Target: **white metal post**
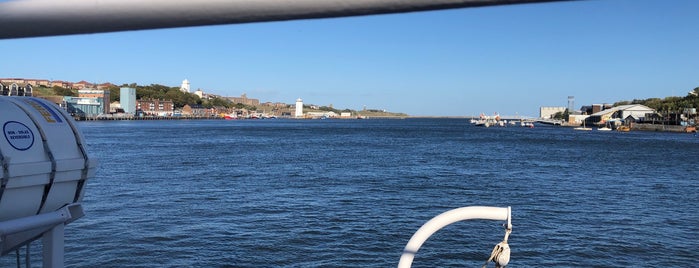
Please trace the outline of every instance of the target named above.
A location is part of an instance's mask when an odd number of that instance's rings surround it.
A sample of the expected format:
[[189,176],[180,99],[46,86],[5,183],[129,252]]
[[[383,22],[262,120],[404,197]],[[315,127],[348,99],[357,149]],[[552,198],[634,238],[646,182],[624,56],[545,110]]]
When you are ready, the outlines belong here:
[[42,253],[43,268],[60,268],[64,267],[64,234],[65,224],[61,223],[56,225],[50,230],[44,233],[42,237],[42,242],[43,246]]

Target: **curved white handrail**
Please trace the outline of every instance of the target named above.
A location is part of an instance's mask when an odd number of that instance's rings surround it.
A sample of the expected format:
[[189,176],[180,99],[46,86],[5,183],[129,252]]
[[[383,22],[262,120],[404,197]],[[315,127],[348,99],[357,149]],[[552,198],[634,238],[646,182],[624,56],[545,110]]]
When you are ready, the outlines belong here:
[[13,1],[0,1],[0,39],[28,37],[107,32],[133,30],[241,23],[352,16],[408,12],[454,8],[561,1],[571,0],[293,0],[196,0],[75,0],[15,0]]
[[455,209],[445,212],[433,218],[420,227],[414,235],[410,239],[405,248],[398,264],[398,268],[407,268],[411,267],[414,256],[425,241],[433,234],[447,225],[460,221],[475,219],[500,220],[506,220],[507,224],[506,228],[511,230],[511,208],[490,207],[482,206],[470,206]]

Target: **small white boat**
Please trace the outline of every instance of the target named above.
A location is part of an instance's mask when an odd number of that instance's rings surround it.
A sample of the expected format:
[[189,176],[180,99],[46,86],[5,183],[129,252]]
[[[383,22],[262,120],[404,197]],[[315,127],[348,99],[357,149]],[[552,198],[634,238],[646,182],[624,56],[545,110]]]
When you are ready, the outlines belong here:
[[488,120],[479,120],[473,125],[478,126],[485,127],[489,127],[493,125],[493,122],[492,122]]
[[582,124],[583,125],[579,127],[575,127],[574,130],[589,131],[593,130],[591,129],[593,128],[589,128],[585,126],[585,122],[583,120]]

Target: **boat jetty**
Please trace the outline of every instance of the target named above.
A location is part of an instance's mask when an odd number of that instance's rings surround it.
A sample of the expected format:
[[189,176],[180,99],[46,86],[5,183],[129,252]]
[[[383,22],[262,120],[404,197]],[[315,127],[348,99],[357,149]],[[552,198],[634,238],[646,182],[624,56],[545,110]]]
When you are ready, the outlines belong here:
[[490,127],[492,126],[496,127],[517,126],[533,128],[535,120],[526,118],[519,117],[519,116],[510,118],[502,117],[496,113],[492,116],[486,116],[485,114],[481,113],[479,117],[474,117],[470,118],[470,123],[476,126],[486,127]]

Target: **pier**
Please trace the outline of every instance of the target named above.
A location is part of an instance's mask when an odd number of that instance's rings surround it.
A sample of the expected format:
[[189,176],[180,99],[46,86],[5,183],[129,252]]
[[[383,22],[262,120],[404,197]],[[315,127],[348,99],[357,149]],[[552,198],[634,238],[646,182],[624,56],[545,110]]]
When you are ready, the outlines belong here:
[[79,116],[75,115],[73,116],[74,120],[79,121],[96,121],[129,120],[200,120],[204,119],[213,120],[224,120],[224,118],[216,116],[146,116],[124,115],[119,115],[103,114],[105,115],[91,116]]
[[563,120],[555,119],[548,119],[541,118],[534,120],[534,121],[538,123],[551,125],[555,125],[559,126],[564,125],[564,121]]

